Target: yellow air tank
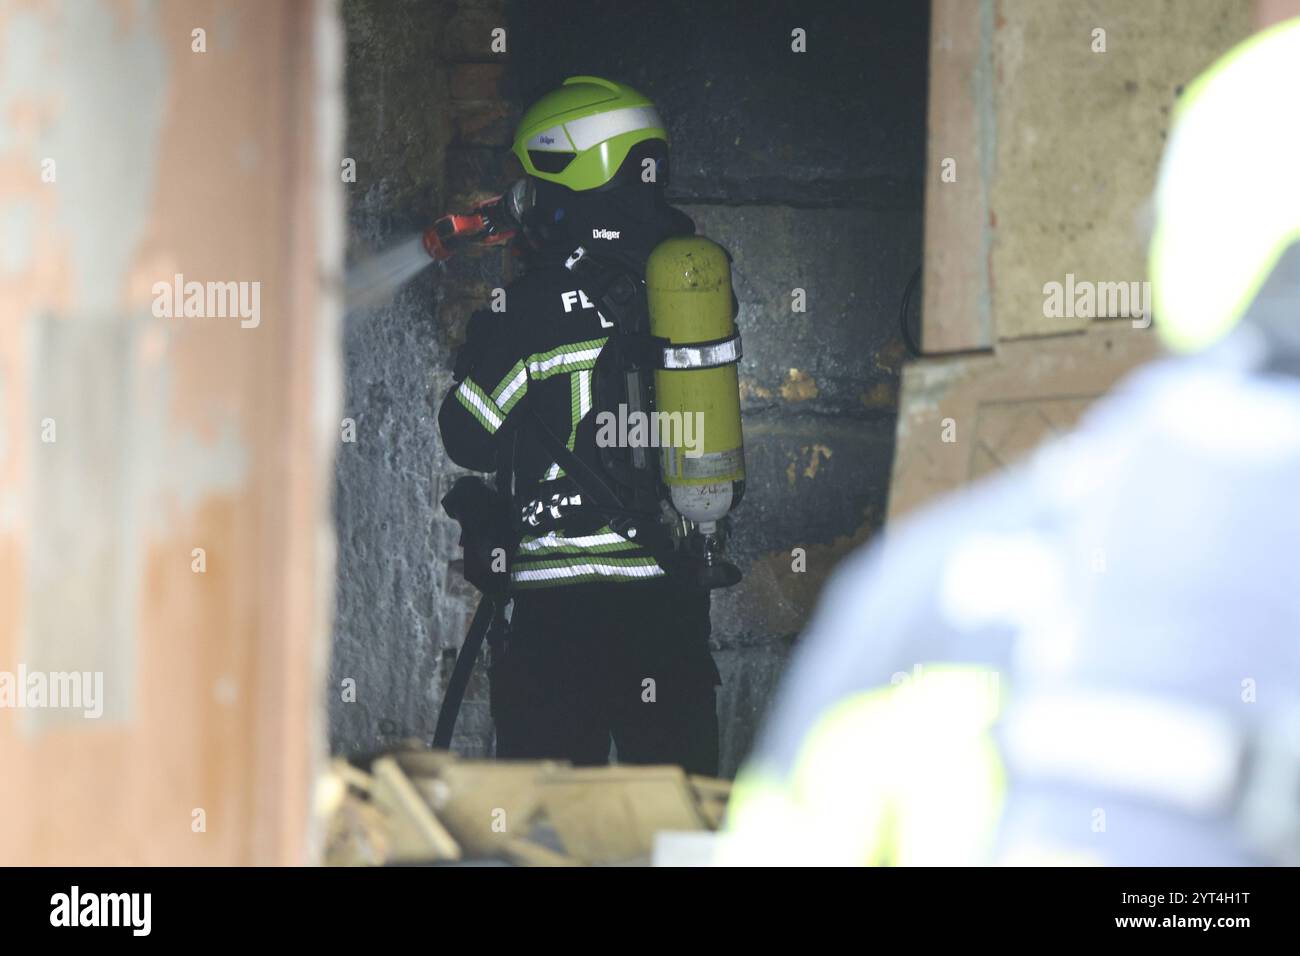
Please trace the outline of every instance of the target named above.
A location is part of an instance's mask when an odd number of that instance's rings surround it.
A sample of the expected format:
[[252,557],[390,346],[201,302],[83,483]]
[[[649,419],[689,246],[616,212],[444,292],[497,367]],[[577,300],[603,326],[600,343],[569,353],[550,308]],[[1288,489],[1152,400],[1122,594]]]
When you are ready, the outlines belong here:
[[[741,342],[734,323],[730,267],[726,252],[710,239],[696,236],[669,239],[656,246],[645,267],[650,334],[667,341],[660,369],[656,369],[654,407],[659,423],[661,477],[678,512],[696,525],[703,538],[700,555],[708,566],[715,564],[717,523],[731,509],[745,476],[737,369]],[[708,586],[724,586],[732,580]]]

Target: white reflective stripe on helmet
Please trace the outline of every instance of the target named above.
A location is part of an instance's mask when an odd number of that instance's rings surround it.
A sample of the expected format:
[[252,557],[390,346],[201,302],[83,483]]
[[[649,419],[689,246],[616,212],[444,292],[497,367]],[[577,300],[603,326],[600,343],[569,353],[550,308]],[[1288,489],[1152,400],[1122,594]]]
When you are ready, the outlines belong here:
[[650,106],[638,106],[618,109],[570,121],[564,125],[576,151],[581,152],[624,133],[647,129],[663,129],[663,121],[655,108]]

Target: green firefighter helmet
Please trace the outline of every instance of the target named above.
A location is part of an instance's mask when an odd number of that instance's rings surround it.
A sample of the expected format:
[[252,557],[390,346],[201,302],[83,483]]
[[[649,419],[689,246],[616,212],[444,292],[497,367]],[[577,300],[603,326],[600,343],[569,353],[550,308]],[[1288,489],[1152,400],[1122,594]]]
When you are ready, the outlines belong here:
[[1156,193],[1156,225],[1150,248],[1149,266],[1156,322],[1164,340],[1177,351],[1192,351],[1211,345],[1238,324],[1285,251],[1300,238],[1300,176],[1292,167],[1300,153],[1300,127],[1295,110],[1295,92],[1300,86],[1300,19],[1292,19],[1251,37],[1224,56],[1183,92],[1162,163]]
[[528,175],[579,191],[597,189],[612,180],[633,146],[648,140],[667,140],[667,134],[658,112],[648,97],[625,85],[593,76],[577,76],[566,79],[561,87],[544,96],[525,113],[516,132],[513,149]]

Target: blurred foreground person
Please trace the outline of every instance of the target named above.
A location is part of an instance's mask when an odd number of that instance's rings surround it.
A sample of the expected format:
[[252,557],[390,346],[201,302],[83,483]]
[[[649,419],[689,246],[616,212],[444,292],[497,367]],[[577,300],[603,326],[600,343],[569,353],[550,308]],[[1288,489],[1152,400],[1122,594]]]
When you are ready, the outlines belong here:
[[1178,357],[1147,365],[1091,410],[1075,435],[1041,448],[1028,462],[907,519],[838,570],[795,660],[753,758],[737,783],[724,855],[728,862],[905,864],[1094,863],[1129,865],[1300,863],[1300,343],[1300,131],[1293,100],[1300,83],[1300,19],[1252,37],[1217,63],[1184,93],[1160,173],[1150,264],[1157,324]]

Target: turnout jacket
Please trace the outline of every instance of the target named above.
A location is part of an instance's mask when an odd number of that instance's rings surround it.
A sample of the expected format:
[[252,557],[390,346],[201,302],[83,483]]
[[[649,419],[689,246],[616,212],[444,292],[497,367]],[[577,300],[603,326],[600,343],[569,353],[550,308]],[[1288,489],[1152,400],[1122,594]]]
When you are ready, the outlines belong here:
[[[445,449],[454,462],[473,471],[498,472],[498,485],[509,479],[516,522],[525,511],[535,515],[558,500],[581,498],[581,491],[540,439],[535,412],[552,435],[586,464],[600,471],[593,406],[593,368],[614,329],[564,266],[564,254],[548,256],[506,288],[503,312],[479,311],[471,318],[467,341],[457,365],[457,381],[443,400],[438,419]],[[627,582],[664,576],[665,570],[650,552],[610,528],[607,517],[593,511],[588,503],[560,507],[560,516],[532,533],[527,522],[510,564],[512,588],[549,587],[596,581]]]

